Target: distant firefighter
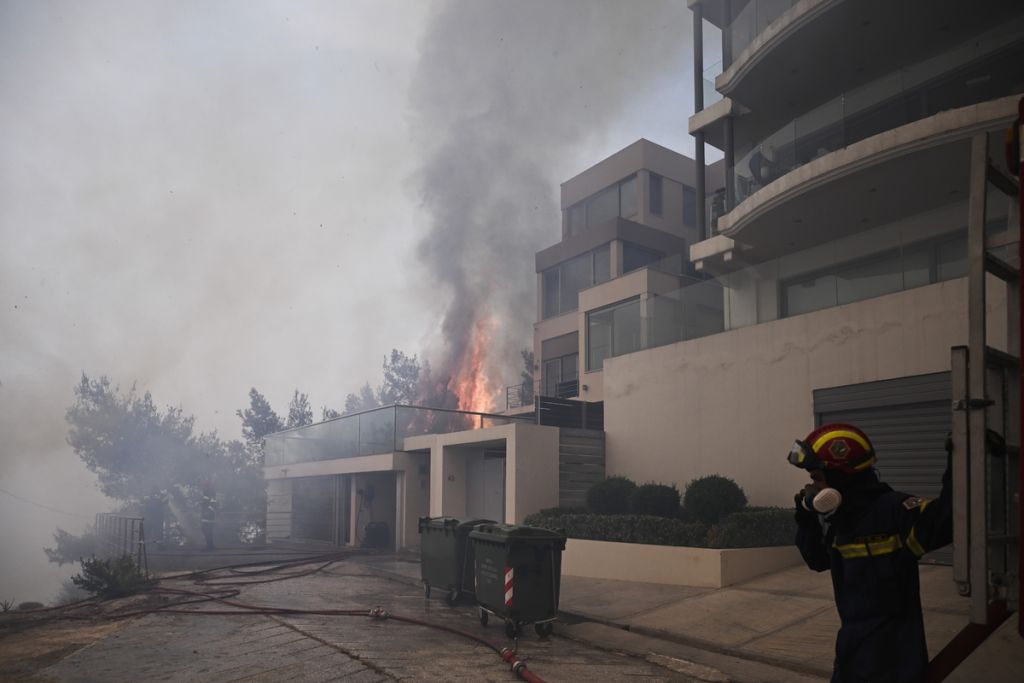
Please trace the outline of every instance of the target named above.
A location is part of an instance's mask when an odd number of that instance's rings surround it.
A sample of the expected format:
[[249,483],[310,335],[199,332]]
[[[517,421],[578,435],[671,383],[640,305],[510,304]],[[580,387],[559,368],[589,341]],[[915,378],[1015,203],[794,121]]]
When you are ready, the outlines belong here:
[[202,531],[205,538],[205,551],[212,551],[215,549],[214,542],[214,528],[216,520],[216,512],[218,507],[213,488],[211,484],[206,484],[203,488],[203,495],[201,503],[200,518]]

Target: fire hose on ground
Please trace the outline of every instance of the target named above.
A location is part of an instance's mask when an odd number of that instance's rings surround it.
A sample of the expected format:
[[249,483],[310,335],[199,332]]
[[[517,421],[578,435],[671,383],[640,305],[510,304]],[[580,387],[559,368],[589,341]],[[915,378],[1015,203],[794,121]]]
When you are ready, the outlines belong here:
[[[241,589],[228,586],[245,586],[279,581],[312,575],[349,556],[352,553],[333,553],[272,564],[259,562],[231,565],[161,577],[160,581],[190,579],[197,585],[209,587],[210,591],[195,591],[186,589],[155,586],[146,592],[159,595],[177,596],[182,599],[167,604],[108,614],[70,614],[66,612],[88,607],[98,608],[102,602],[95,597],[64,605],[17,613],[21,616],[52,614],[47,620],[88,620],[99,618],[113,621],[159,613],[207,616],[229,616],[248,615],[271,616],[351,616],[393,621],[440,630],[469,640],[483,646],[497,654],[517,677],[530,683],[545,683],[543,679],[531,672],[514,648],[501,648],[474,634],[444,625],[391,613],[379,607],[368,609],[329,609],[315,610],[254,605],[234,600],[241,593]],[[213,602],[233,609],[181,609],[187,605],[195,605]],[[284,570],[311,565],[317,565],[311,568],[280,574]],[[235,576],[217,576],[216,572],[225,571]],[[273,575],[268,578],[256,578],[265,575]]]

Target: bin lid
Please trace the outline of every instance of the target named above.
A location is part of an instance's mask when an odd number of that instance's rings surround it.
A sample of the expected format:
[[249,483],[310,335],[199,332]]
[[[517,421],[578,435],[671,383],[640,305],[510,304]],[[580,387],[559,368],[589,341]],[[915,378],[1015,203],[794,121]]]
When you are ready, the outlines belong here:
[[470,533],[470,538],[494,542],[505,543],[532,542],[536,541],[552,543],[560,541],[564,543],[566,536],[560,533],[540,528],[517,525],[497,524],[485,524],[479,526]]
[[437,529],[453,529],[459,526],[460,522],[457,518],[451,517],[420,517],[418,521],[418,526],[420,530],[427,527]]
[[492,525],[497,523],[493,520],[485,519],[474,519],[461,522],[458,526],[460,530],[465,530],[469,527],[475,527],[479,525]]

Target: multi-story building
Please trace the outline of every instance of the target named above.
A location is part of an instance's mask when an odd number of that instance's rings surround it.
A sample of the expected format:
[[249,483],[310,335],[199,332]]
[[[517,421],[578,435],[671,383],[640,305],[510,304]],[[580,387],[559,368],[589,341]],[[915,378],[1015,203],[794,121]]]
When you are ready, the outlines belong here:
[[[699,239],[688,251],[697,272],[714,278],[680,291],[683,304],[709,301],[708,289],[720,300],[721,332],[604,361],[602,382],[609,472],[680,483],[715,470],[737,479],[758,504],[787,502],[798,476],[785,470],[779,452],[822,419],[857,419],[875,436],[893,482],[928,494],[942,473],[942,439],[950,427],[951,347],[967,343],[967,259],[972,139],[987,133],[990,176],[1000,178],[1003,136],[1024,90],[1024,6],[1017,2],[963,3],[907,0],[898,4],[833,0],[689,0],[694,15],[695,111],[688,124],[697,140],[697,168],[703,165],[705,142],[724,152],[723,191],[697,187]],[[1017,241],[1011,200],[989,183],[984,222],[989,247]],[[705,30],[721,31],[722,61],[709,70],[702,68]],[[990,316],[990,345],[1007,349],[1007,326]],[[990,287],[990,308],[1006,293],[1001,284]],[[658,326],[657,309],[648,324]]]
[[[536,269],[538,276],[537,321],[534,328],[534,355],[537,363],[536,392],[541,395],[595,402],[603,400],[602,369],[607,359],[679,339],[681,319],[656,328],[643,323],[659,308],[670,306],[682,288],[700,280],[688,259],[688,248],[699,240],[698,217],[703,210],[697,199],[697,171],[695,161],[642,138],[561,185],[562,226],[560,242],[536,254]],[[723,187],[722,163],[703,170],[705,187]],[[691,323],[700,323],[699,311],[694,311]]]

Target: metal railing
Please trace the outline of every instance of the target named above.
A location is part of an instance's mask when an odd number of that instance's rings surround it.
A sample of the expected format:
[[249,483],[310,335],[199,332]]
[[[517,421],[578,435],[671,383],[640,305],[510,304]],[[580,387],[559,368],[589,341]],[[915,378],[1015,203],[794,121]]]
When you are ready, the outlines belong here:
[[95,556],[102,559],[112,559],[128,556],[133,558],[140,572],[144,575],[148,575],[148,560],[146,551],[143,518],[109,513],[97,513],[95,520],[95,529],[96,543]]
[[518,408],[532,405],[534,401],[534,391],[532,382],[528,382],[517,385],[506,386],[506,409]]
[[343,416],[315,424],[283,431],[266,436],[265,466],[285,466],[291,464],[391,453],[402,449],[405,437],[447,433],[486,428],[516,421],[532,421],[528,416],[517,416],[406,405],[393,405]]

